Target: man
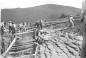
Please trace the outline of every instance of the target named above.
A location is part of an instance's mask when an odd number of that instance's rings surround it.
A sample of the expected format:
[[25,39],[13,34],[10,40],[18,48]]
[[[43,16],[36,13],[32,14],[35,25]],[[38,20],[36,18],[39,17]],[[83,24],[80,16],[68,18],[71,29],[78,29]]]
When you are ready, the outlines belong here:
[[2,37],[1,44],[2,48],[1,51],[1,55],[4,51],[5,53],[5,46],[3,37],[4,33],[4,24],[2,24],[1,29],[1,39]]
[[12,21],[9,21],[9,33],[13,32],[12,31]]
[[72,27],[74,27],[74,22],[73,24],[74,19],[72,15],[69,17],[70,22]]
[[15,34],[16,30],[15,32],[16,26],[13,22],[12,24],[12,34]]
[[4,35],[4,24],[2,24],[1,29],[1,35]]
[[15,30],[16,26],[14,23],[10,21],[9,24],[9,33],[12,32],[10,33],[15,34]]

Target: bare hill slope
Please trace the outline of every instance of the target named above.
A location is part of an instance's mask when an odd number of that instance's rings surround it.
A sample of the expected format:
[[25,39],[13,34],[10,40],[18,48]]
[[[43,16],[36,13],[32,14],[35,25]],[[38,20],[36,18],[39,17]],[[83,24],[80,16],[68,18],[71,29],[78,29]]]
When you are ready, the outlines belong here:
[[60,14],[64,14],[63,13],[68,15],[73,14],[71,15],[75,15],[79,13],[80,13],[80,9],[72,7],[59,5],[53,4],[45,4],[47,5],[42,5],[34,7],[26,8],[22,8],[8,9],[2,9],[1,12],[1,17],[2,21],[13,20],[15,20],[17,22],[27,21],[28,22],[34,22],[40,19],[54,20],[58,20],[56,19],[62,15]]

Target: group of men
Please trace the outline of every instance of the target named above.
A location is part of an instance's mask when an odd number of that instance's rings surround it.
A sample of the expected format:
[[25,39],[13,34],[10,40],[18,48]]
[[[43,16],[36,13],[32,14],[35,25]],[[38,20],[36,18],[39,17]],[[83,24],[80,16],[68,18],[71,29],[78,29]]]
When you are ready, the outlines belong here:
[[[11,21],[9,21],[8,24],[9,33],[15,34],[15,27],[16,27],[14,23]],[[5,31],[5,27],[6,27],[5,23],[2,23],[1,28],[1,35],[4,35]]]

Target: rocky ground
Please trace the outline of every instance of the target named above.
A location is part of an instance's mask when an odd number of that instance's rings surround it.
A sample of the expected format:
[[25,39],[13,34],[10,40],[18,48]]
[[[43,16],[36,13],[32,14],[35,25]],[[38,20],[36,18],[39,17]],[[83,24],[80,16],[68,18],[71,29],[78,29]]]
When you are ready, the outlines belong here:
[[37,57],[46,58],[54,58],[52,57],[57,58],[64,58],[62,57],[67,58],[79,58],[80,57],[81,43],[82,45],[81,40],[82,42],[82,37],[78,35],[71,32],[72,33],[63,32],[55,30],[48,30],[50,29],[46,30],[48,34],[44,34],[46,35],[43,34],[41,37],[44,41],[45,42],[41,45],[39,45],[39,49],[40,47],[39,52],[40,52],[40,56]]

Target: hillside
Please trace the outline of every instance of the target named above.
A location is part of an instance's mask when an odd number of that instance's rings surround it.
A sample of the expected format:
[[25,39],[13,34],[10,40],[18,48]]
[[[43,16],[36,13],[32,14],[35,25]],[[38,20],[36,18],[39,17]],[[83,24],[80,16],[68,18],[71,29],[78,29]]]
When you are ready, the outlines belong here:
[[42,5],[34,7],[26,8],[22,8],[8,9],[2,9],[1,12],[1,17],[2,21],[14,20],[13,21],[15,20],[16,23],[24,21],[29,22],[34,22],[40,19],[54,20],[57,20],[59,16],[60,17],[62,13],[63,15],[63,13],[68,15],[72,15],[70,14],[75,15],[76,15],[80,13],[80,9],[72,7],[59,5],[53,4],[45,4],[47,5]]

